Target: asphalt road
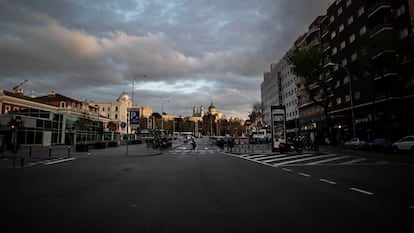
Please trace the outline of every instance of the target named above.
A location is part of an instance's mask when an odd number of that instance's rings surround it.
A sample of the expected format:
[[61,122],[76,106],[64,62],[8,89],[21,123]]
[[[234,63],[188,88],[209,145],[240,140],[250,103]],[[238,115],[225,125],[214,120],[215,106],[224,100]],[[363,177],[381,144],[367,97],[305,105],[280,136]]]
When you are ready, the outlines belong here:
[[269,166],[220,152],[204,139],[198,139],[197,151],[191,151],[190,144],[186,144],[158,156],[146,157],[127,156],[123,153],[103,156],[95,155],[57,164],[18,169],[0,170],[1,183],[0,200],[1,221],[0,232],[272,232],[411,232],[414,226],[414,170],[411,165],[399,164],[378,164],[355,166],[340,165],[320,166],[309,166],[297,165],[286,167]]

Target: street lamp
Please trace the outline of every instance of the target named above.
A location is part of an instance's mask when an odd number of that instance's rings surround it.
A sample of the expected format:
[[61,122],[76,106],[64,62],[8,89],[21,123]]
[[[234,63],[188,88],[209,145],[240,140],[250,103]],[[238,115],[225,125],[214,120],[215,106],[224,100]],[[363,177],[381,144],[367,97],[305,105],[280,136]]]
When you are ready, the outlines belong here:
[[134,97],[135,83],[135,79],[139,77],[143,77],[146,78],[147,76],[143,74],[144,75],[138,75],[134,77],[133,82],[132,97],[132,106],[134,106]]
[[164,107],[164,103],[169,102],[171,101],[167,99],[168,100],[164,100],[162,103],[161,119],[162,120],[161,125],[162,125],[161,130],[162,128],[162,134],[164,130],[163,123],[163,115],[164,109],[163,111]]
[[348,81],[349,87],[348,85],[350,95],[351,113],[352,119],[352,123],[353,135],[354,139],[356,137],[355,126],[354,109],[353,100],[352,83],[352,82],[349,70],[344,66],[340,64],[336,63],[334,63],[330,62],[325,65],[327,66],[338,66],[342,68],[346,71],[348,79]]

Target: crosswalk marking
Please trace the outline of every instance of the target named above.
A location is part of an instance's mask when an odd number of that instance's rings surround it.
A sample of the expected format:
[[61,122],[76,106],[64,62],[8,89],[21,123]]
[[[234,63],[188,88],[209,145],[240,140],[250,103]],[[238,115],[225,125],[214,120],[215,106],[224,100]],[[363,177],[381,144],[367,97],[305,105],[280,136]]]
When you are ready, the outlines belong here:
[[[293,166],[300,166],[323,165],[362,165],[360,164],[381,165],[389,163],[384,161],[369,160],[365,158],[358,158],[354,156],[346,155],[339,155],[332,153],[328,154],[324,153],[305,153],[303,154],[290,155],[282,154],[257,154],[253,155],[249,154],[231,154],[237,157],[252,161],[258,163],[274,167]],[[367,161],[364,163],[360,162]]]
[[309,160],[317,159],[322,158],[334,156],[330,154],[327,155],[323,155],[310,157],[294,160],[287,161],[279,163],[273,164],[274,166],[278,166],[288,164],[294,163],[301,162]]
[[313,156],[313,154],[301,154],[292,156],[288,156],[281,154],[283,155],[278,156],[277,158],[264,161],[264,162],[268,163],[272,163],[278,161],[290,160],[291,159],[300,158],[309,156]]
[[[349,156],[339,156],[341,157],[336,157],[323,160],[313,162],[306,164],[309,165],[315,165],[324,163],[331,162],[337,160],[339,160],[349,158]],[[336,154],[331,154],[334,155]]]

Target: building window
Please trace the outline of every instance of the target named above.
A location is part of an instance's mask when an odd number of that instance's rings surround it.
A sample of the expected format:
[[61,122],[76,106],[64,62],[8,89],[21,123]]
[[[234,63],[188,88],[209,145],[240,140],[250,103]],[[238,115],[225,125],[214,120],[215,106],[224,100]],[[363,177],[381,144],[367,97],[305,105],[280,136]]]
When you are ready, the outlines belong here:
[[357,53],[353,53],[351,56],[351,61],[354,62],[357,58]]
[[344,24],[341,24],[338,29],[340,33],[341,32],[344,30]]
[[118,118],[118,114],[115,114],[115,120],[119,119]]
[[355,34],[351,34],[349,38],[349,43],[352,43],[355,39]]
[[345,102],[349,102],[350,100],[350,95],[348,94],[346,95],[345,96]]
[[110,112],[110,107],[108,107],[108,112]]
[[337,52],[337,47],[334,47],[332,50],[332,55],[335,55]]
[[353,16],[350,16],[348,19],[348,25],[351,25],[352,24],[354,20]]
[[338,105],[342,103],[342,98],[341,97],[337,97],[336,100],[336,104]]
[[404,14],[406,10],[405,5],[401,5],[397,10],[396,13],[396,17],[398,17]]
[[342,66],[346,66],[347,64],[347,59],[346,58],[342,60]]
[[105,108],[103,106],[102,109],[103,113],[105,110]]
[[364,35],[366,32],[367,31],[366,26],[364,26],[360,28],[359,33],[360,36]]
[[353,0],[347,0],[346,3],[346,7],[349,7],[351,5],[352,1]]
[[346,42],[344,41],[342,41],[340,45],[340,48],[341,50],[345,48],[346,46]]
[[365,12],[365,10],[363,6],[362,7],[358,9],[357,14],[358,17],[362,16]]
[[333,14],[330,18],[330,23],[333,23],[335,18],[334,18]]
[[61,108],[65,108],[66,105],[64,101],[62,101],[61,100],[60,105]]
[[349,77],[348,76],[343,79],[343,84],[347,84],[349,81]]
[[116,112],[118,112],[118,106],[116,106],[115,109]]
[[336,34],[336,32],[334,30],[331,34],[331,39],[335,38]]
[[405,28],[401,30],[399,34],[399,36],[401,40],[407,37],[408,35],[408,30],[409,29]]
[[7,105],[6,104],[5,111],[6,113],[10,111],[11,109],[11,107]]
[[335,84],[335,88],[338,88],[340,85],[340,80],[337,80]]
[[352,94],[354,94],[354,98],[357,99],[361,98],[360,97],[360,92],[357,91]]
[[337,10],[337,14],[338,16],[342,14],[343,10],[342,12],[342,7],[339,7]]

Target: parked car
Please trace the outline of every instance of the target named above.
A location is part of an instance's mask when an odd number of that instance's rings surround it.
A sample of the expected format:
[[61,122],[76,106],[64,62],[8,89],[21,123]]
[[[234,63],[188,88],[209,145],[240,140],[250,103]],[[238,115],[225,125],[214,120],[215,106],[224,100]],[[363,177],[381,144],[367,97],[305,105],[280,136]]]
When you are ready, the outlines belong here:
[[369,144],[369,149],[373,151],[382,151],[384,152],[389,151],[391,150],[391,146],[392,144],[390,139],[386,138],[378,138],[371,142]]
[[414,154],[414,136],[405,136],[396,142],[392,144],[392,148],[393,152],[406,151],[411,152],[411,154]]
[[344,143],[344,147],[346,148],[359,149],[366,149],[370,146],[369,145],[367,141],[360,140],[359,138],[353,138],[348,141]]

